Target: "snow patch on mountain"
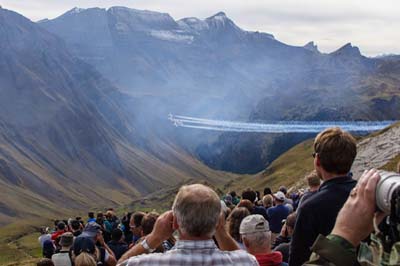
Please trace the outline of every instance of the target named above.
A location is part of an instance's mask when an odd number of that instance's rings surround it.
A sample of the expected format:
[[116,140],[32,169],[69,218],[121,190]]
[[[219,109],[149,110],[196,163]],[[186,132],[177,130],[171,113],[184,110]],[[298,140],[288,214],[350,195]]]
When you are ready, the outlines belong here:
[[206,30],[209,28],[209,25],[204,21],[197,18],[191,17],[189,18],[185,18],[178,21],[177,22],[180,28],[181,28],[188,31],[193,31],[198,32]]
[[76,14],[80,13],[86,9],[75,7],[68,12],[71,14]]
[[182,34],[178,32],[162,30],[152,30],[151,32],[150,30],[150,35],[154,37],[162,40],[169,41],[180,42],[189,43],[189,44],[193,42],[194,38],[193,36],[189,35]]

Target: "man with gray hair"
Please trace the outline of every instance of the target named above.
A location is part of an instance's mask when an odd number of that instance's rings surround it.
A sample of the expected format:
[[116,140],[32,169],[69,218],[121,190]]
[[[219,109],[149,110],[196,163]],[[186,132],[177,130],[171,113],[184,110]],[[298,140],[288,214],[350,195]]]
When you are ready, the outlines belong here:
[[[238,265],[258,265],[256,259],[251,255],[239,249],[234,239],[228,234],[224,228],[224,215],[221,214],[221,204],[218,195],[209,187],[199,184],[195,184],[181,187],[173,203],[172,211],[167,211],[158,218],[151,233],[139,244],[135,246],[124,254],[119,261],[119,266],[152,265],[210,265],[215,266]],[[179,239],[171,250],[164,253],[141,255],[145,253],[150,253],[165,240],[169,238],[176,229],[179,234]],[[212,239],[213,235],[217,240],[221,249],[219,250]]]
[[260,266],[282,266],[287,264],[283,262],[283,258],[281,253],[276,251],[271,251],[271,230],[270,232],[268,221],[266,221],[264,217],[260,215],[251,215],[244,218],[241,223],[239,231],[244,245],[249,253],[255,256]]

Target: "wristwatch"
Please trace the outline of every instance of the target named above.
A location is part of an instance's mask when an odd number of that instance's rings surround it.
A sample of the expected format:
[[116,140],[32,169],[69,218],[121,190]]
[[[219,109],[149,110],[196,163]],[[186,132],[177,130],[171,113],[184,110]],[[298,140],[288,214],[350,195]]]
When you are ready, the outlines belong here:
[[155,251],[155,248],[152,249],[148,244],[146,239],[145,239],[140,243],[143,248],[149,253],[151,253]]

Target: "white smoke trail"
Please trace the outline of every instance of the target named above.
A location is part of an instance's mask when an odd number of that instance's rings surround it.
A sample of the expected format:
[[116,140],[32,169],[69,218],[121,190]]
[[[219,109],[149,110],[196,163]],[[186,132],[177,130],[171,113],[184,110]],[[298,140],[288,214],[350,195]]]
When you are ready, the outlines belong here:
[[368,132],[380,130],[392,124],[397,121],[345,121],[347,122],[339,121],[279,121],[271,123],[261,124],[263,123],[250,123],[221,120],[217,120],[184,116],[170,114],[169,119],[175,126],[179,127],[218,131],[233,132],[244,132],[267,133],[317,133],[329,127],[341,127],[343,130],[357,132]]

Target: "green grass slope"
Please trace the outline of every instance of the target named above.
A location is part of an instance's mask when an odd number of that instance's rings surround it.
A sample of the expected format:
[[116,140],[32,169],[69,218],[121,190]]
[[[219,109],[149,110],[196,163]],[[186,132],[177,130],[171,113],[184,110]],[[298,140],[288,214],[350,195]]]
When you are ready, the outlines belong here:
[[[313,139],[309,139],[295,146],[280,156],[274,161],[263,171],[255,175],[240,176],[227,183],[223,188],[224,191],[234,190],[240,193],[245,188],[250,187],[262,192],[265,187],[271,187],[274,191],[282,185],[289,187],[305,187],[305,183],[304,176],[313,170]],[[370,135],[363,137],[357,139],[360,147],[368,139],[368,145],[374,145],[383,146],[379,143],[376,143],[379,137],[381,142],[387,137],[387,145],[393,149],[393,153],[385,159],[374,162],[373,167],[391,171],[395,171],[397,163],[400,161],[400,138],[390,139],[389,134],[396,136],[400,136],[400,122],[379,131],[371,133]],[[366,165],[370,160],[369,156],[364,155],[362,150],[358,153],[355,164]]]

